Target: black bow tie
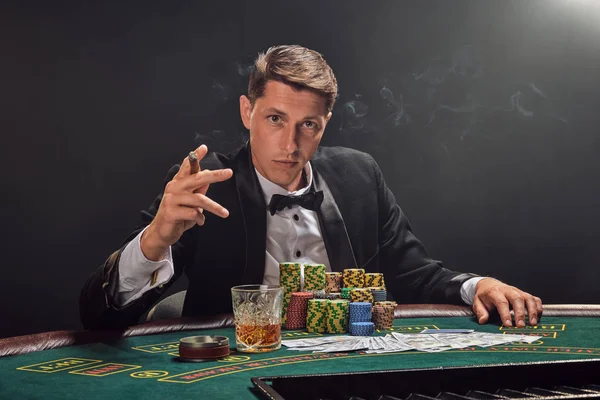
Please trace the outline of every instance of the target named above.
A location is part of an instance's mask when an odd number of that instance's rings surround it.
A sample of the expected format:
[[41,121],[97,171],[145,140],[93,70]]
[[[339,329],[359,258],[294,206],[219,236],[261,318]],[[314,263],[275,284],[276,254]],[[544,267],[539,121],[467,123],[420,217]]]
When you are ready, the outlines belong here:
[[308,192],[299,196],[287,196],[275,194],[272,197],[268,207],[269,210],[272,216],[278,211],[282,210],[286,207],[290,208],[294,205],[298,205],[304,208],[314,211],[318,210],[323,200],[323,194],[322,190],[317,192]]

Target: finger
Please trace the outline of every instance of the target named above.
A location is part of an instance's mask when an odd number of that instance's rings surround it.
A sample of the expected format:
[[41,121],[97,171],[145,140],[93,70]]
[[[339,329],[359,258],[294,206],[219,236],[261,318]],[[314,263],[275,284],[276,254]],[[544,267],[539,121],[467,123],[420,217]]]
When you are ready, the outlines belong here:
[[538,297],[533,296],[536,303],[538,316],[538,323],[541,318],[543,313],[543,307],[542,300]]
[[182,161],[178,171],[173,177],[173,181],[178,180],[182,178],[190,175],[190,161],[189,156],[186,156]]
[[181,206],[170,208],[166,213],[166,218],[174,222],[195,221],[193,222],[203,221],[203,216],[201,212],[197,208],[191,207]]
[[198,208],[200,212],[208,211],[220,217],[225,218],[229,216],[229,211],[218,203],[206,196],[201,194],[185,192],[177,195],[175,201],[177,205]]
[[538,317],[537,303],[536,302],[534,297],[532,296],[528,296],[525,301],[527,309],[527,313],[529,321],[529,324],[533,326],[537,325]]
[[473,310],[475,313],[479,324],[486,324],[489,318],[489,311],[485,305],[479,298],[480,297],[475,297],[475,299],[473,305]]
[[194,190],[193,189],[193,193],[199,193],[205,195],[206,195],[207,192],[210,186],[210,184],[205,184],[207,185],[201,186],[201,187]]
[[199,214],[197,218],[196,217],[196,222],[199,226],[203,226],[205,222],[205,217],[201,210],[200,212],[199,210]]
[[205,185],[193,190],[193,193],[199,193],[205,195],[206,195],[210,186],[210,184],[207,184]]
[[525,327],[525,300],[523,294],[523,292],[515,290],[515,291],[508,294],[508,298],[512,306],[514,313],[515,326],[519,327]]
[[204,170],[192,176],[187,177],[182,179],[178,181],[176,187],[178,191],[192,191],[200,189],[204,186],[212,183],[221,182],[231,178],[234,172],[230,169],[221,169],[219,170]]
[[505,295],[497,291],[496,291],[489,295],[489,300],[496,308],[503,324],[508,327],[512,326],[512,318],[510,312],[509,306],[509,302],[505,296]]
[[197,194],[197,196],[201,196],[204,211],[210,212],[222,218],[227,218],[229,215],[229,211],[224,207],[218,203],[206,196],[202,194]]

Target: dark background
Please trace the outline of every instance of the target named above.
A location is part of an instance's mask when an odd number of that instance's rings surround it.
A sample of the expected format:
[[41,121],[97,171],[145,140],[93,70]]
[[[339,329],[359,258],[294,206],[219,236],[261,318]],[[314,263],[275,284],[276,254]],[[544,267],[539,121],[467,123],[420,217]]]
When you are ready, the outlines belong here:
[[[23,2],[18,6],[4,6],[0,25],[1,55],[2,208],[2,247],[0,289],[0,337],[49,330],[79,328],[78,293],[86,279],[139,223],[139,212],[159,193],[166,170],[202,142],[214,151],[228,151],[243,143],[247,136],[239,119],[238,98],[245,90],[249,66],[256,54],[274,44],[301,44],[323,53],[338,75],[340,98],[322,144],[347,146],[371,153],[378,161],[398,201],[433,256],[453,269],[493,275],[538,295],[547,303],[599,303],[600,143],[598,136],[600,108],[600,6],[593,0],[495,1],[239,1],[99,2]],[[185,288],[183,279],[172,290]]]

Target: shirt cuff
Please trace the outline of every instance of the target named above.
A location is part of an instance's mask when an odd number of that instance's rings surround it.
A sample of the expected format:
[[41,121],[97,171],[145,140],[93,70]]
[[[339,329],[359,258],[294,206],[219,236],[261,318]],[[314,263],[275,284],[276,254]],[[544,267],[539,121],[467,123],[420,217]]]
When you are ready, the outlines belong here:
[[147,228],[146,227],[126,246],[121,255],[118,266],[119,270],[119,285],[116,302],[119,306],[124,306],[137,299],[148,291],[169,281],[174,276],[174,271],[171,246],[169,247],[163,259],[159,261],[153,261],[146,258],[141,249],[141,236]]
[[464,302],[469,305],[473,305],[474,299],[476,292],[476,286],[479,281],[486,278],[484,277],[474,277],[476,278],[471,278],[466,281],[461,285],[460,292],[461,297]]

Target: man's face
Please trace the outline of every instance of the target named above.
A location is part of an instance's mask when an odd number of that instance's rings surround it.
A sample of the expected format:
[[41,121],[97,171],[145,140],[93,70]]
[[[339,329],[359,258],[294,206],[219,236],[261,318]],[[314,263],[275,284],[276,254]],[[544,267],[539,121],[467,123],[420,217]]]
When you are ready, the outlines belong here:
[[326,110],[326,101],[324,97],[310,90],[297,90],[289,85],[276,81],[268,81],[265,88],[265,94],[256,100],[253,108],[245,95],[240,97],[240,110],[243,123],[250,132],[250,142],[252,154],[252,160],[255,167],[265,178],[290,191],[298,190],[301,179],[301,172],[307,162],[311,159],[321,140],[325,127],[331,116]]

